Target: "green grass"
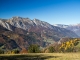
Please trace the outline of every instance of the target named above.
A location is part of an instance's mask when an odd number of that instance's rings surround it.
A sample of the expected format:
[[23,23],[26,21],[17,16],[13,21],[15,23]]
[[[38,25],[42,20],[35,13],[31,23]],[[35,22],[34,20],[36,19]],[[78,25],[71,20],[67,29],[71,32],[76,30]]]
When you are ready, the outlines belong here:
[[80,53],[29,53],[25,54],[1,54],[0,56],[0,60],[80,60]]

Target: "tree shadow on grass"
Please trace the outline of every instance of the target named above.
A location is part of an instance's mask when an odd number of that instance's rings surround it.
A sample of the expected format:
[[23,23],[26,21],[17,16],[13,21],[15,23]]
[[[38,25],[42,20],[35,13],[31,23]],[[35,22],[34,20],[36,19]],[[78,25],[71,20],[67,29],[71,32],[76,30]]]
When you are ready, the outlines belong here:
[[39,55],[14,55],[12,56],[0,56],[0,60],[43,60],[51,58],[57,58],[61,56],[51,56]]

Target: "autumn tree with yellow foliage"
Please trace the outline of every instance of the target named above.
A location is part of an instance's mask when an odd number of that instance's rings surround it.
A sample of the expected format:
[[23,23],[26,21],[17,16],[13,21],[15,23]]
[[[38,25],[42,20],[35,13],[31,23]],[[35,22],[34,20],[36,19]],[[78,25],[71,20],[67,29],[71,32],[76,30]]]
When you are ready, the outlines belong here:
[[62,43],[59,49],[61,53],[62,52],[73,52],[74,50],[74,45],[75,47],[78,43],[78,39],[72,39],[72,40],[65,42]]

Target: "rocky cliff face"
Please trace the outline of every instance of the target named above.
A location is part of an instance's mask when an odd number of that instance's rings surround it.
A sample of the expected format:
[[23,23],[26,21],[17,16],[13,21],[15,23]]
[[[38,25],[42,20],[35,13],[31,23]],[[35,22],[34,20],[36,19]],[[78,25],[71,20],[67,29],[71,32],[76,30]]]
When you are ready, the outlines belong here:
[[52,26],[46,22],[38,20],[39,19],[34,19],[32,20],[28,18],[15,17],[12,18],[8,20],[7,19],[7,23],[8,23],[16,27],[21,28],[25,30],[30,29],[28,28],[34,27],[41,26],[41,27],[53,29],[53,26]]

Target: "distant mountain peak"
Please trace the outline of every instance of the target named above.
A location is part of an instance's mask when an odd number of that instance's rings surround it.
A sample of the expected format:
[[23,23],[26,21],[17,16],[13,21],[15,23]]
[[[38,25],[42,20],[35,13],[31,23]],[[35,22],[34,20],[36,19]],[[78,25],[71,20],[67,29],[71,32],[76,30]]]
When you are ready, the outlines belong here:
[[8,20],[21,20],[22,18],[23,17],[15,16],[10,19]]
[[56,26],[61,28],[64,28],[68,30],[70,30],[77,34],[79,37],[80,35],[80,23],[76,24],[66,25],[60,24],[56,24],[52,26]]
[[14,18],[23,18],[19,16],[13,16],[15,17],[11,17]]

